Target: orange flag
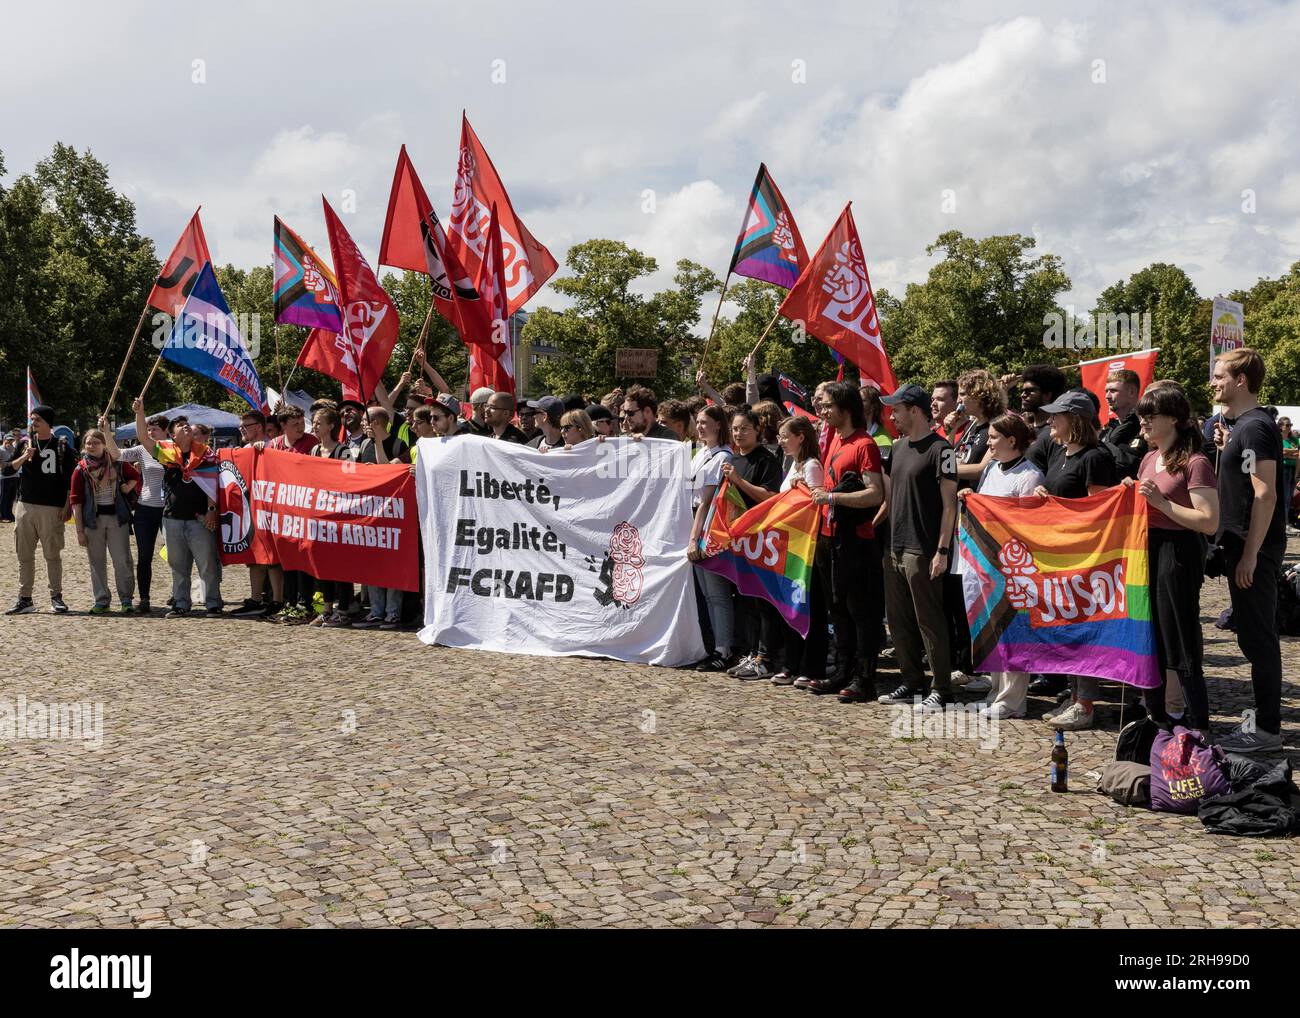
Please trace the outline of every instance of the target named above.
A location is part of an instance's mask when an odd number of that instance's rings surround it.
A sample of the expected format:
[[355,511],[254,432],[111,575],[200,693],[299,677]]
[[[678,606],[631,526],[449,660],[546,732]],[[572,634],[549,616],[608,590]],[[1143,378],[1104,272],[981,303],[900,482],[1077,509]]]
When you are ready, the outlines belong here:
[[178,315],[203,266],[211,261],[199,216],[198,208],[165,263],[147,299],[149,305],[169,314]]

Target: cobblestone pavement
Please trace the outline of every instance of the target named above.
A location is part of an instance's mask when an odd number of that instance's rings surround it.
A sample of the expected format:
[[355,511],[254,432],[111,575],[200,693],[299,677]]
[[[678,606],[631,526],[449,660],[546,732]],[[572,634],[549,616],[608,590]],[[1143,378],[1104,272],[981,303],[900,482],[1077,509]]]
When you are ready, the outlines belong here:
[[[1126,809],[1090,791],[1086,774],[1110,757],[1117,725],[1069,736],[1072,793],[1048,792],[1049,729],[1036,719],[1001,723],[993,749],[969,738],[897,737],[888,706],[848,706],[765,683],[600,661],[536,658],[423,647],[411,633],[328,631],[237,620],[92,618],[85,556],[72,539],[64,554],[70,617],[50,615],[38,557],[37,615],[0,619],[0,697],[32,703],[103,702],[103,748],[51,739],[0,742],[0,924],[11,926],[869,926],[1300,926],[1300,856],[1296,842],[1212,837],[1195,820]],[[1211,700],[1223,725],[1250,704],[1248,676],[1232,637],[1209,626],[1227,598],[1221,581],[1205,591]],[[1294,761],[1300,741],[1294,641],[1286,642],[1285,739]],[[10,524],[0,525],[0,590],[8,607],[17,583]],[[227,571],[226,599],[246,596],[246,572]]]

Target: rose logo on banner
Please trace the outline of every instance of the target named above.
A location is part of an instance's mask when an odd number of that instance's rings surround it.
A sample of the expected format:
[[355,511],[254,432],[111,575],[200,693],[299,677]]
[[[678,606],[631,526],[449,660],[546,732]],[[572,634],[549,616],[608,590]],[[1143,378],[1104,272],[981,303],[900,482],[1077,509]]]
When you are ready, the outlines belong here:
[[600,575],[604,588],[594,592],[595,599],[604,606],[614,603],[626,608],[637,602],[641,595],[644,583],[643,568],[645,564],[642,541],[638,529],[626,520],[616,526],[612,532],[608,551],[604,558]]
[[1031,578],[1037,571],[1032,555],[1024,544],[1017,539],[1013,539],[1004,544],[999,554],[1000,569],[1007,578],[1007,595],[1009,603],[1018,610],[1035,607],[1038,602],[1038,592],[1036,582]]
[[221,504],[223,508],[220,519],[222,550],[227,555],[243,554],[251,544],[254,527],[254,519],[248,495],[248,485],[243,475],[233,461],[226,459],[219,463],[219,488],[222,493]]

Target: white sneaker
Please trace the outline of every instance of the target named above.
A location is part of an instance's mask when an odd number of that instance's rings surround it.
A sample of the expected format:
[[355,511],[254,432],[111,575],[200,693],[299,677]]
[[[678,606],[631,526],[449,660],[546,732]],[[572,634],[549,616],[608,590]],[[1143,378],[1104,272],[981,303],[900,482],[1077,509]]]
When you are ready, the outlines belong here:
[[1025,711],[1014,712],[1004,704],[1000,703],[994,703],[981,708],[979,712],[980,716],[992,720],[1019,719],[1025,717]]
[[726,674],[733,676],[737,675],[749,667],[753,661],[752,655],[745,655],[734,665],[726,670]]
[[992,689],[992,682],[988,677],[980,675],[973,675],[969,679],[962,689],[967,693],[979,694],[982,693],[989,693]]
[[1074,731],[1092,728],[1095,720],[1095,712],[1085,709],[1077,700],[1062,711],[1045,718],[1050,725],[1058,729]]

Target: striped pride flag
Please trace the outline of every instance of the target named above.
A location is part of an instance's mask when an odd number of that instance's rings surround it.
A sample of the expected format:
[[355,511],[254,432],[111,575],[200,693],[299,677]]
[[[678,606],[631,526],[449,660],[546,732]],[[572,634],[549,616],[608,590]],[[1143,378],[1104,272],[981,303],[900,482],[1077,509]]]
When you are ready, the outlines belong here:
[[785,621],[805,638],[810,628],[809,590],[820,514],[808,490],[800,484],[745,511],[739,496],[724,478],[710,508],[700,546],[708,557],[698,564],[729,579],[743,595],[762,597],[772,603]]
[[28,365],[26,375],[26,388],[27,418],[29,423],[34,406],[43,405],[43,401],[38,390],[30,368]]
[[1086,675],[1148,689],[1160,684],[1149,591],[1147,504],[1135,487],[1118,486],[1080,500],[1049,497],[1001,498],[974,495],[966,500],[959,530],[959,571],[962,575],[975,664],[977,670]]

